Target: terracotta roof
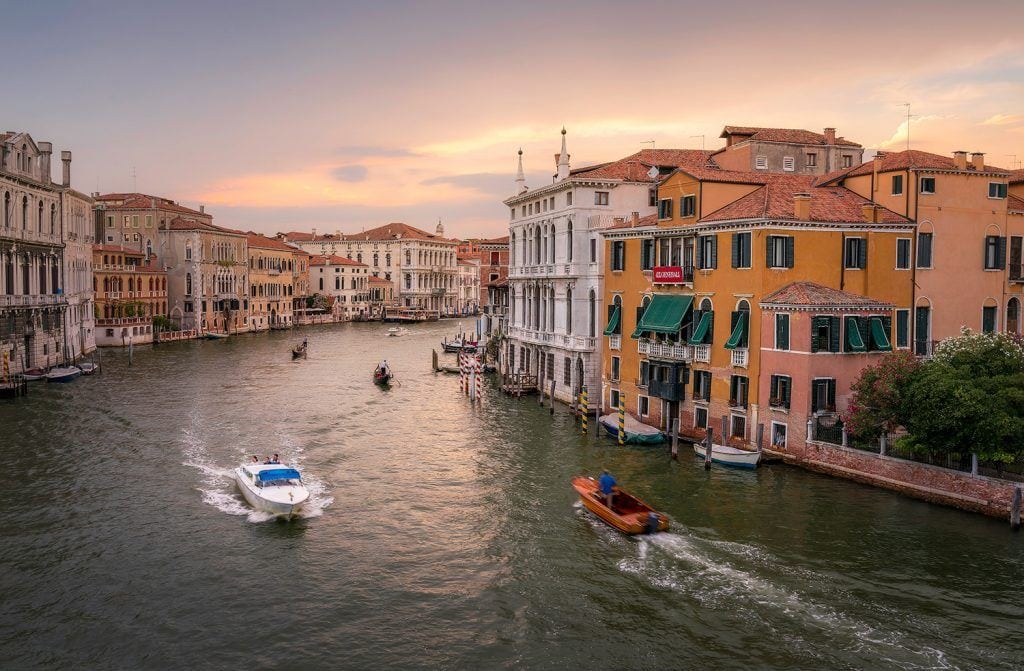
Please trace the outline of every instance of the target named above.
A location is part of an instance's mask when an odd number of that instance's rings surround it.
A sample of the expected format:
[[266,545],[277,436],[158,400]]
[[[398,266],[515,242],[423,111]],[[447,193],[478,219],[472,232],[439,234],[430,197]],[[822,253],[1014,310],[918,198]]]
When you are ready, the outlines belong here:
[[355,234],[342,234],[341,240],[382,240],[415,239],[456,243],[458,240],[452,240],[439,235],[433,234],[400,222],[394,222]]
[[271,249],[279,251],[284,251],[292,253],[300,251],[295,248],[280,241],[248,230],[246,233],[248,247],[252,248]]
[[677,172],[685,173],[703,181],[748,184],[764,184],[770,177],[772,173],[744,171],[735,171],[722,169],[715,165],[691,166],[682,167],[663,177],[661,181],[665,181]]
[[167,224],[167,230],[195,230],[206,231],[214,233],[246,236],[245,232],[221,227],[208,223],[180,217],[176,217]]
[[639,218],[635,223],[631,217],[627,217],[620,221],[616,221],[612,225],[608,226],[606,230],[637,228],[656,225],[658,220],[657,214],[650,214]]
[[[880,159],[879,172],[914,169],[923,170],[956,170],[953,158],[919,150],[906,150],[898,152],[887,153]],[[849,170],[846,174],[852,176],[871,174],[874,170],[873,160],[869,160]],[[985,164],[985,172],[1009,174],[1005,169]],[[967,171],[975,171],[970,161],[968,160]]]
[[[827,145],[825,135],[802,129],[764,128],[758,127],[730,126],[726,125],[719,137],[726,138],[731,135],[738,135],[747,136],[752,140],[757,141],[815,145]],[[835,146],[861,147],[861,145],[841,137],[836,137]]]
[[498,238],[488,239],[480,239],[479,244],[483,245],[487,244],[491,245],[495,245],[508,244],[510,240],[510,235],[506,235]]
[[1007,208],[1012,211],[1024,213],[1024,198],[1022,198],[1013,194],[1008,194]]
[[[862,206],[872,202],[843,187],[832,186],[828,187],[815,186],[816,177],[812,175],[773,175],[765,175],[765,184],[747,195],[702,218],[699,222],[708,222],[741,219],[767,219],[796,221],[794,195],[807,192],[811,197],[809,221],[832,223],[865,222]],[[909,219],[878,205],[881,215],[879,223],[908,223]]]
[[812,307],[817,306],[827,307],[842,306],[862,306],[866,308],[879,307],[894,307],[887,302],[825,286],[814,282],[806,281],[796,281],[788,284],[763,298],[761,304],[804,306]]
[[335,255],[324,256],[322,255],[316,255],[310,257],[310,265],[313,266],[340,265],[362,267],[368,267],[367,264],[343,257]]
[[1009,181],[1010,184],[1024,183],[1024,169],[1019,169],[1017,170],[1011,171],[1011,175]]
[[570,170],[570,177],[578,177],[608,179],[618,179],[627,181],[644,182],[652,181],[647,173],[651,167],[667,168],[690,167],[701,167],[713,163],[710,158],[712,152],[688,149],[646,149],[616,161]]
[[488,282],[483,285],[485,287],[496,287],[494,288],[506,287],[509,285],[509,281],[508,277],[498,277],[500,278]]
[[373,284],[385,286],[389,286],[393,285],[393,282],[384,278],[376,276],[369,276],[369,284],[373,285]]
[[140,193],[114,193],[110,194],[104,194],[94,197],[95,201],[106,205],[105,209],[110,210],[139,209],[150,209],[155,208],[196,216],[211,217],[213,215],[182,206],[167,198]]
[[129,249],[119,245],[99,244],[92,244],[92,250],[96,252],[121,253],[140,257],[145,255],[144,252],[134,249]]

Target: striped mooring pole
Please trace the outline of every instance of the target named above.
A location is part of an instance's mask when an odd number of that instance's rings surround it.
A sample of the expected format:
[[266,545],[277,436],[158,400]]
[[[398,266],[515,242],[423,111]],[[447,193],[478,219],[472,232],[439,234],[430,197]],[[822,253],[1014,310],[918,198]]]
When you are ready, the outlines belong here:
[[625,405],[624,394],[620,393],[619,415],[618,422],[618,445],[624,445],[626,437],[625,426]]
[[482,391],[483,369],[482,360],[478,357],[476,360],[476,400],[478,403],[482,403]]
[[588,402],[587,387],[583,385],[580,396],[580,404],[582,415],[582,434],[586,436],[588,429]]
[[460,373],[460,392],[465,393],[467,392],[467,379],[464,353],[459,352],[458,357],[458,361]]

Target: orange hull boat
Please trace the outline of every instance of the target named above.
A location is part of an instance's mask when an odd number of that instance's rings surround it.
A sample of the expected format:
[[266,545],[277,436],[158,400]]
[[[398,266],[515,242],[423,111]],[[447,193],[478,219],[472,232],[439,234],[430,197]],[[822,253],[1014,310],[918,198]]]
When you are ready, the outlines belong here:
[[670,526],[666,515],[658,512],[642,501],[619,488],[615,487],[611,509],[606,504],[604,498],[599,489],[598,482],[592,477],[578,476],[573,479],[572,483],[582,502],[587,509],[609,525],[627,534],[641,534],[667,530]]

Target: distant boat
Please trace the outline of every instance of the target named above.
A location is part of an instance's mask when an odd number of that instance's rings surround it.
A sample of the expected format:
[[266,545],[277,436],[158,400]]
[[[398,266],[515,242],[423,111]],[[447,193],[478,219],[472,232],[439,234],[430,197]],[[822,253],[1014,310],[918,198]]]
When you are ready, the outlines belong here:
[[204,335],[205,339],[214,340],[225,339],[229,337],[229,333],[223,333],[211,331],[207,331]]
[[583,505],[592,513],[614,528],[628,534],[646,534],[669,529],[669,522],[667,516],[656,511],[646,503],[618,487],[614,489],[611,509],[607,506],[604,497],[599,490],[598,483],[593,477],[576,476],[572,481],[573,487],[577,492]]
[[[756,468],[759,462],[760,456],[759,452],[741,449],[723,445],[713,444],[712,449],[711,458],[712,462],[730,466],[745,468]],[[706,450],[703,443],[694,443],[694,450],[697,455],[702,458],[706,458]]]
[[70,366],[68,367],[56,367],[51,369],[45,376],[48,382],[53,382],[64,383],[69,382],[82,375],[82,371],[79,367]]
[[248,463],[235,469],[235,478],[238,486],[247,502],[255,509],[288,519],[300,513],[309,496],[309,492],[301,481],[301,475],[297,469],[281,464],[268,464]]
[[387,336],[392,337],[400,337],[406,335],[407,331],[404,327],[391,327],[387,329]]
[[27,381],[41,381],[46,379],[46,371],[41,368],[28,368],[23,373],[23,378]]
[[388,386],[393,376],[390,368],[381,368],[379,367],[374,370],[373,379],[374,383],[383,386]]
[[[664,442],[665,436],[661,431],[638,421],[627,413],[625,417],[625,431],[626,437],[625,442],[629,444],[658,444]],[[599,418],[599,422],[610,436],[618,438],[618,413],[610,413]]]
[[461,338],[457,338],[451,341],[446,340],[442,343],[443,351],[447,353],[456,353],[460,352],[473,353],[477,352],[478,342],[466,340]]
[[306,357],[308,345],[305,343],[292,347],[291,354],[293,359],[303,358]]
[[99,371],[99,364],[94,363],[90,362],[84,362],[78,365],[81,370],[83,375],[92,375]]

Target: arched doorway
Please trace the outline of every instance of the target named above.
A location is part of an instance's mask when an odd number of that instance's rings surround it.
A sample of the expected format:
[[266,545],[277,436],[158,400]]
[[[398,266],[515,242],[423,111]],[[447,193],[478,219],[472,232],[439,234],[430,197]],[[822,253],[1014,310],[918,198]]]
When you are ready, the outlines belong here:
[[1007,301],[1006,314],[1006,332],[1019,335],[1021,331],[1020,316],[1020,300],[1016,297],[1012,297]]

